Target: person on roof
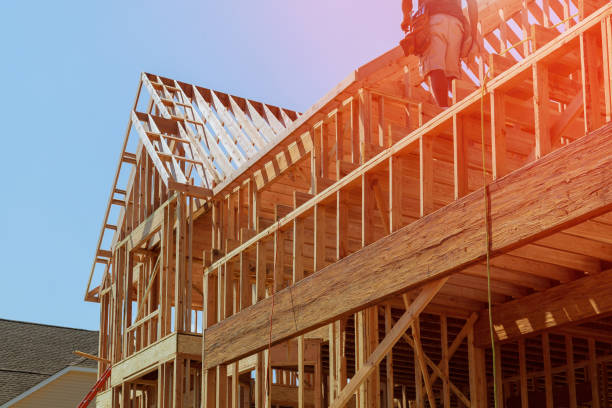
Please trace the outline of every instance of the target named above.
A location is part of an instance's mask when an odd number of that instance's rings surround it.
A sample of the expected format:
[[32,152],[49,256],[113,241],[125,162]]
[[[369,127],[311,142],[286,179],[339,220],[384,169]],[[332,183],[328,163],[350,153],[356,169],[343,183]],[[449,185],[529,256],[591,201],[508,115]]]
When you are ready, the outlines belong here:
[[[430,90],[439,107],[448,107],[448,93],[454,78],[460,78],[461,74],[460,59],[478,50],[477,33],[478,11],[476,0],[467,0],[467,5],[469,21],[464,16],[461,5],[461,0],[418,0],[419,4],[419,11],[426,16],[424,20],[426,26],[422,33],[426,36],[424,50],[414,53],[420,56],[421,62],[421,71],[424,77],[429,79]],[[412,0],[402,0],[403,20],[400,27],[406,32],[410,30],[413,23],[412,8]]]

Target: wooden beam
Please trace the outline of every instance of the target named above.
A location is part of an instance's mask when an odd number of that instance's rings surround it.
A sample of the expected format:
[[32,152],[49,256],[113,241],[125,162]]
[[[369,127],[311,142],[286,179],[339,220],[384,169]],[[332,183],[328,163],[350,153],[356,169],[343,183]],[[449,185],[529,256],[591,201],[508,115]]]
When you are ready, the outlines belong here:
[[423,287],[419,294],[385,337],[379,344],[377,348],[372,352],[363,366],[354,375],[349,383],[340,393],[338,397],[330,406],[330,408],[340,408],[345,406],[357,389],[374,369],[375,369],[385,356],[403,335],[413,322],[445,283],[447,279],[445,278],[429,283]]
[[[571,282],[497,306],[493,308],[493,322],[496,341],[506,341],[515,339],[525,335],[547,330],[571,323],[576,323],[612,313],[612,297],[608,295],[612,289],[612,269],[599,274],[581,278]],[[482,346],[490,344],[488,316],[484,310],[475,325],[477,344]]]
[[546,408],[553,408],[553,389],[552,366],[551,361],[550,342],[548,333],[542,333],[542,349],[544,364],[545,393],[546,404]]
[[448,335],[448,328],[446,315],[440,315],[440,334],[442,358],[441,364],[443,369],[441,370],[444,375],[443,380],[443,389],[442,396],[443,404],[442,404],[444,408],[450,408],[451,404],[450,397],[449,362]]
[[536,63],[533,67],[533,90],[534,92],[533,99],[535,119],[535,158],[538,159],[549,153],[551,150],[550,126],[549,119],[550,115],[549,108],[549,75],[548,66],[543,63]]
[[[386,356],[386,402],[387,400],[386,408],[393,408],[394,384],[393,361],[393,351],[392,347]],[[391,304],[387,303],[384,308],[385,326],[385,334],[389,334],[392,328],[391,309]]]
[[458,199],[464,196],[469,192],[468,183],[468,141],[464,131],[463,118],[457,115],[453,115],[453,154],[454,198]]
[[589,337],[588,342],[589,369],[588,370],[591,387],[592,403],[591,408],[600,408],[599,378],[598,367],[597,361],[595,340]]
[[496,343],[494,347],[495,351],[495,375],[494,373],[495,389],[496,393],[494,397],[497,401],[496,406],[499,408],[504,408],[503,380],[502,369],[502,358],[501,347],[499,343]]
[[505,100],[503,91],[497,90],[492,93],[490,100],[491,108],[491,124],[492,158],[493,179],[496,179],[501,177],[508,173],[506,138],[505,122],[506,118],[505,111]]
[[209,199],[213,196],[212,190],[202,187],[179,182],[174,181],[173,179],[169,179],[167,185],[169,190],[184,193],[189,196],[197,198],[205,199]]
[[420,179],[420,216],[422,217],[434,211],[434,207],[433,188],[434,187],[433,150],[433,135],[428,135],[426,136],[422,136],[419,140],[419,149],[420,169],[419,173]]
[[298,347],[298,377],[299,381],[298,388],[298,408],[304,408],[305,404],[305,389],[304,352],[304,335],[298,337],[297,341]]
[[574,355],[573,340],[572,336],[565,336],[566,359],[567,365],[567,380],[568,386],[569,408],[577,408],[576,389],[576,383],[574,363]]
[[110,364],[110,361],[107,359],[101,358],[84,352],[78,351],[73,351],[73,354],[89,359],[90,359],[101,362],[106,364]]
[[[288,289],[278,292],[275,297],[272,337],[274,343],[314,329],[431,279],[443,276],[456,269],[482,260],[485,256],[482,190],[478,190],[417,221],[341,260],[319,271]],[[490,190],[492,230],[491,241],[493,253],[498,253],[528,242],[612,209],[612,187],[605,176],[612,165],[612,123],[491,184]],[[205,333],[205,350],[212,366],[246,356],[266,347],[270,326],[269,313],[272,299],[265,299],[234,317],[207,329]]]
[[487,386],[486,371],[485,350],[475,346],[475,336],[473,328],[468,332],[468,351],[469,373],[470,401],[471,408],[487,408],[488,404],[487,397]]
[[[434,118],[423,124],[416,130],[396,143],[391,147],[349,174],[312,200],[308,205],[304,205],[290,213],[285,221],[281,221],[261,232],[244,245],[251,245],[263,237],[269,235],[275,230],[292,221],[295,216],[311,211],[314,205],[319,202],[324,201],[344,187],[353,183],[365,173],[375,168],[390,157],[397,154],[429,133],[446,121],[450,120],[455,115],[478,101],[483,94],[479,91],[474,91],[465,98],[439,114]],[[598,24],[601,18],[610,15],[612,11],[612,5],[601,8],[587,17],[571,30],[563,33],[521,61],[517,62],[511,70],[507,70],[487,82],[487,90],[491,91],[506,85],[510,80],[519,78],[532,68],[534,63],[547,57],[562,45],[577,37],[582,33]],[[228,259],[238,254],[242,248],[239,248],[225,255]],[[217,186],[213,190],[216,195],[221,187]],[[294,124],[300,121],[305,116],[303,115]],[[401,53],[401,49],[397,46],[397,52]],[[380,63],[381,59],[375,62]],[[210,268],[214,269],[215,265]]]
[[521,407],[524,408],[529,408],[528,397],[527,370],[526,363],[525,338],[520,338],[518,343],[519,353],[519,365],[520,385]]

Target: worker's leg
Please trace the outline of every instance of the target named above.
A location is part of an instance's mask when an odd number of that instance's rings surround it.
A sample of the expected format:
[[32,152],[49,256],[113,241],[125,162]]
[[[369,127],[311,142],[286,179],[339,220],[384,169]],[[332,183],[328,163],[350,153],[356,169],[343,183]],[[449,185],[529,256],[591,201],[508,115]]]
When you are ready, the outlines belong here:
[[448,107],[448,91],[449,89],[448,84],[449,82],[444,71],[441,69],[433,69],[429,74],[431,91],[435,99],[437,104],[441,107]]
[[459,57],[458,50],[454,49],[461,41],[461,31],[458,40],[456,31],[451,32],[451,26],[456,22],[460,22],[456,18],[445,14],[433,14],[429,20],[429,29],[431,37],[431,41],[421,60],[421,66],[423,74],[429,77],[429,84],[431,89],[431,93],[438,105],[443,108],[448,107],[448,93],[450,80],[454,77],[459,77]]
[[449,17],[448,20],[447,45],[445,67],[445,73],[448,83],[448,89],[452,91],[452,80],[461,78],[461,60],[460,58],[463,35],[463,27],[460,21],[453,17]]

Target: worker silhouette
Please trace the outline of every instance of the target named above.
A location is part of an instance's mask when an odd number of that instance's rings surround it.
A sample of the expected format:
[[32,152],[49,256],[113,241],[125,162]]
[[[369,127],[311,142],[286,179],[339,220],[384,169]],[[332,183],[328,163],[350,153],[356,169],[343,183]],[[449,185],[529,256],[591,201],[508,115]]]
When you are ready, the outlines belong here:
[[428,79],[432,95],[440,107],[448,107],[448,93],[454,78],[461,78],[461,59],[476,51],[478,46],[477,33],[478,10],[476,0],[467,0],[469,22],[464,15],[461,6],[461,0],[419,0],[419,6],[416,12],[412,15],[412,0],[402,0],[403,20],[401,24],[402,30],[408,34],[400,43],[406,55],[418,55],[420,59],[420,65],[423,76]]

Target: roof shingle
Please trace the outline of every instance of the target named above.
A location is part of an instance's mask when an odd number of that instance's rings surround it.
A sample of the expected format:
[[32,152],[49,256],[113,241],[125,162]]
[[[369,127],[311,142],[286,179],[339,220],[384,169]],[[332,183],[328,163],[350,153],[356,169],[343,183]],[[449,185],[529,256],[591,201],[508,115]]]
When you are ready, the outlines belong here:
[[74,355],[73,351],[77,350],[96,355],[98,346],[98,332],[86,330],[0,319],[0,405],[8,401],[68,366],[97,367],[97,362]]

